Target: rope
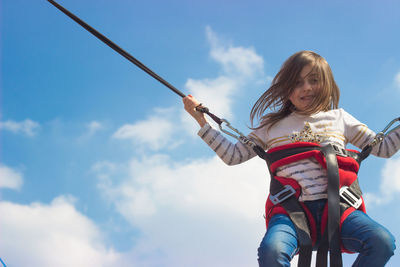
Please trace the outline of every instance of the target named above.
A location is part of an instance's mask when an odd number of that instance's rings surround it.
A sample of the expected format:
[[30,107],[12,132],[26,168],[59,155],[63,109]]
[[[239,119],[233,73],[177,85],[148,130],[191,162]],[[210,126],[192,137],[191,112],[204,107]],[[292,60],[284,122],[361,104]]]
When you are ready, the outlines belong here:
[[49,2],[80,25],[99,39],[114,50],[134,64],[154,78],[171,90],[183,98],[183,97],[187,96],[165,80],[146,66],[141,62],[135,58],[99,32],[89,25],[72,13],[60,5],[56,2],[52,0],[48,0]]

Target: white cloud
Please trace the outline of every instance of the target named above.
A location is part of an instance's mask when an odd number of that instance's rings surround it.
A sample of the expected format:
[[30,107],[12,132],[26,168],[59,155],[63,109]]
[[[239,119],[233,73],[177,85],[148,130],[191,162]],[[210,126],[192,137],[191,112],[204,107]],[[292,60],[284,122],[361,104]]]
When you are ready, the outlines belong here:
[[104,195],[114,204],[118,212],[128,220],[133,226],[141,231],[143,238],[139,240],[133,251],[136,252],[144,247],[142,258],[146,258],[145,254],[152,255],[152,251],[160,251],[158,259],[168,259],[164,266],[248,266],[249,262],[256,264],[256,249],[265,230],[263,215],[267,189],[268,173],[265,163],[257,158],[239,166],[226,166],[218,157],[181,162],[179,163],[164,155],[155,155],[138,160],[134,158],[125,169],[129,169],[123,180],[117,183],[113,182],[115,176],[121,176],[121,173],[113,173],[110,163],[98,165],[95,169],[99,170],[99,187]]
[[211,28],[207,26],[206,31],[206,35],[209,42],[211,46],[210,56],[217,62],[221,64],[225,73],[230,76],[239,76],[235,79],[242,78],[247,78],[247,79],[256,77],[258,75],[263,74],[264,63],[262,57],[258,55],[252,47],[248,48],[241,47],[237,46],[233,46],[221,40]]
[[[222,74],[214,78],[196,79],[188,79],[185,85],[186,90],[193,95],[206,106],[209,107],[211,112],[223,118],[230,119],[233,117],[232,106],[234,103],[234,98],[239,96],[240,88],[246,86],[260,78],[265,79],[263,76],[263,58],[257,54],[253,48],[246,48],[238,46],[233,46],[220,39],[210,27],[206,27],[206,32],[207,38],[211,46],[210,57],[222,66]],[[154,150],[158,150],[170,145],[172,135],[183,130],[188,133],[193,133],[196,126],[195,122],[181,109],[181,116],[171,116],[171,114],[178,114],[172,109],[162,111],[161,109],[147,119],[131,124],[126,124],[120,127],[113,135],[114,138],[121,139],[129,139],[138,144],[145,144]],[[171,146],[176,146],[175,141]]]
[[[145,152],[141,159],[135,158],[126,164],[105,161],[95,164],[92,169],[98,175],[98,187],[104,196],[116,209],[140,234],[132,250],[128,253],[137,266],[242,266],[257,265],[256,250],[265,232],[264,205],[268,190],[268,171],[265,162],[255,159],[241,165],[229,167],[216,157],[202,159],[177,161],[166,155],[156,155],[146,156]],[[211,46],[210,56],[223,67],[220,75],[211,79],[188,79],[185,86],[187,90],[219,116],[230,119],[233,113],[231,109],[234,99],[240,95],[239,88],[251,85],[263,76],[263,60],[252,48],[234,47],[221,39],[208,27],[206,33]],[[130,140],[150,146],[154,150],[163,148],[184,129],[194,133],[194,120],[188,117],[183,108],[178,111],[171,109],[164,111],[157,110],[148,119],[131,124],[125,124],[113,134],[113,138]],[[176,116],[180,111],[182,116]]]
[[100,122],[94,120],[85,124],[85,131],[82,135],[78,137],[77,141],[80,142],[86,142],[96,135],[97,133],[105,128],[105,126]]
[[[257,54],[253,47],[247,48],[239,46],[234,46],[226,41],[222,40],[210,27],[206,27],[206,33],[207,39],[211,47],[210,54],[211,58],[221,65],[222,71],[218,77],[212,79],[208,78],[204,79],[188,79],[184,87],[198,100],[210,109],[211,112],[222,118],[232,119],[234,113],[232,107],[234,103],[234,99],[241,95],[240,88],[244,88],[250,86],[255,86],[261,79],[265,84],[265,79],[263,71],[264,65],[263,58]],[[188,121],[192,120],[187,115],[183,115],[182,119],[187,132],[193,132],[194,123]]]
[[171,138],[174,131],[174,127],[173,123],[169,119],[157,114],[152,116],[145,120],[139,121],[133,124],[126,124],[122,126],[114,133],[112,137],[118,139],[127,139],[132,141],[137,144],[145,145],[149,148],[156,150],[166,147],[176,145],[176,142],[172,142]]
[[400,72],[398,72],[395,77],[394,79],[394,83],[397,88],[400,89]]
[[206,106],[210,108],[211,111],[219,116],[226,118],[232,118],[232,114],[231,105],[232,107],[234,93],[238,90],[238,83],[234,79],[222,76],[215,79],[208,79],[198,80],[190,79],[186,82],[185,86],[189,92],[193,95]]
[[39,203],[33,203],[29,205],[22,205],[4,201],[0,203],[0,213],[2,217],[0,221],[0,233],[1,239],[0,246],[1,256],[8,266],[40,266],[44,267],[63,266],[119,266],[120,255],[112,249],[106,248],[101,234],[93,222],[76,210],[73,204],[74,200],[68,197],[61,196],[53,200],[50,205]]
[[40,127],[39,123],[36,122],[29,119],[25,119],[24,121],[18,122],[10,120],[4,121],[5,122],[0,122],[0,130],[2,129],[10,131],[14,133],[20,133],[24,134],[28,136],[32,136],[36,135]]
[[382,171],[382,175],[383,181],[382,179],[381,189],[382,191],[387,193],[388,194],[392,194],[398,192],[400,192],[400,158],[396,157],[396,158],[387,159]]
[[103,128],[103,126],[100,122],[94,121],[92,121],[86,125],[88,131],[88,135],[91,136],[95,134],[95,133]]
[[21,173],[11,168],[4,165],[0,164],[0,188],[6,188],[18,190],[22,187],[23,182],[23,178]]
[[364,196],[367,205],[378,205],[387,203],[391,201],[396,194],[400,193],[400,157],[387,159],[381,173],[381,180],[380,189],[379,193],[365,193]]
[[[211,112],[223,118],[232,119],[233,115],[232,108],[234,101],[240,94],[240,88],[247,86],[254,82],[257,83],[259,79],[266,79],[263,74],[263,58],[257,54],[254,49],[231,45],[224,41],[208,26],[206,32],[207,39],[211,46],[210,55],[222,68],[222,73],[218,76],[214,78],[196,79],[188,79],[185,85],[186,90],[193,95],[206,106],[209,107]],[[157,150],[168,147],[176,147],[181,141],[176,142],[181,138],[171,138],[178,133],[185,132],[193,136],[194,130],[197,127],[195,122],[182,108],[179,110],[180,114],[172,108],[157,110],[147,119],[130,124],[126,124],[120,127],[113,135],[113,138],[131,140],[138,144],[143,144],[152,149]]]

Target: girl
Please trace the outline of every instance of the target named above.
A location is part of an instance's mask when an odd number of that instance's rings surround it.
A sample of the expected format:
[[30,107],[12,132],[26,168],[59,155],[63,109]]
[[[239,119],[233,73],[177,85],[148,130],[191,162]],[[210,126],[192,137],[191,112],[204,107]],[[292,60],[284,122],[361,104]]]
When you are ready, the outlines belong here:
[[[257,101],[253,107],[250,115],[252,126],[255,118],[260,122],[247,137],[268,152],[286,145],[307,142],[316,143],[322,147],[330,144],[342,150],[350,143],[361,149],[370,144],[376,134],[338,106],[340,93],[328,64],[320,55],[310,51],[299,51],[286,60],[272,82],[271,86]],[[353,266],[384,266],[394,252],[395,247],[394,238],[388,230],[373,220],[360,210],[355,210],[341,223],[340,238],[342,249],[348,252],[358,252],[359,254]],[[298,201],[309,210],[317,229],[313,244],[316,249],[321,239],[321,219],[327,200],[328,174],[321,161],[313,157],[308,157],[277,167],[274,175],[296,182],[301,190]],[[290,266],[290,261],[299,250],[299,236],[295,226],[286,213],[267,213],[267,231],[258,249],[258,261],[260,266]],[[240,142],[233,144],[208,123],[204,114],[195,109],[200,103],[190,95],[183,99],[185,110],[197,121],[201,128],[198,134],[217,154],[227,165],[239,164],[256,156],[254,151]],[[374,146],[371,152],[375,156],[389,158],[400,148],[400,127],[389,133],[379,145]],[[268,109],[273,111],[266,114]]]

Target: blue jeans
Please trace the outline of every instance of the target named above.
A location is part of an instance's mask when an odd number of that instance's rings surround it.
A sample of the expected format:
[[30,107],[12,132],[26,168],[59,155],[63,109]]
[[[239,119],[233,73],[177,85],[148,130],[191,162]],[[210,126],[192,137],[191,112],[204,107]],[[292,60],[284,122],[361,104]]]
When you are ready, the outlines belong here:
[[[341,240],[344,248],[352,252],[358,252],[359,254],[353,265],[354,266],[383,267],[394,253],[395,247],[395,240],[392,234],[385,228],[373,220],[366,214],[357,210],[350,214],[343,223],[341,229]],[[267,231],[258,249],[258,259],[260,267],[269,266],[267,267],[290,266],[290,261],[298,251],[298,245],[296,231],[294,225],[287,215],[281,214],[277,214],[272,217],[269,222]],[[316,220],[318,233],[317,244],[320,238],[320,225],[322,213],[326,200],[317,200],[315,201],[306,201],[305,203],[310,210]]]

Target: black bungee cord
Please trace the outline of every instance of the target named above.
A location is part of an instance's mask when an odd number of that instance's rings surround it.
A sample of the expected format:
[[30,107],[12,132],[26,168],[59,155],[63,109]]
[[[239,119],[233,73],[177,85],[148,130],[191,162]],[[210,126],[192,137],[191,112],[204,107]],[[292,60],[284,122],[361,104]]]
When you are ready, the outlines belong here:
[[[134,57],[88,24],[75,15],[59,4],[53,0],[48,0],[51,4],[61,11],[80,25],[108,46],[147,73],[152,77],[157,80],[182,98],[187,96],[179,90]],[[231,126],[229,122],[225,119],[222,119],[210,112],[208,108],[201,104],[195,108],[197,111],[202,112],[206,114],[211,118],[218,124],[221,131],[235,138],[240,141],[245,143],[253,147],[257,145],[246,137],[239,131]],[[231,130],[234,132],[230,132],[222,128],[223,124]]]

